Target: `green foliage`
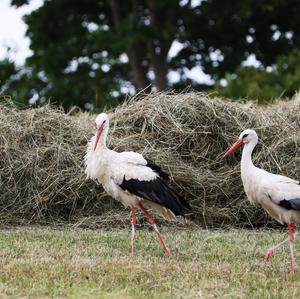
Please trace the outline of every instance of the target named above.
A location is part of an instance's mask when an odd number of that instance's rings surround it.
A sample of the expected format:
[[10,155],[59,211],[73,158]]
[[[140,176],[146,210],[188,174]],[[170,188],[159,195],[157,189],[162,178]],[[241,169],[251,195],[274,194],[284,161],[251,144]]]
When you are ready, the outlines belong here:
[[[142,1],[134,7],[131,2],[118,2],[118,17],[114,16],[114,12],[110,5],[109,1],[85,0],[72,1],[68,0],[45,1],[44,5],[24,18],[28,26],[27,34],[31,40],[31,48],[35,54],[27,60],[26,65],[30,70],[31,76],[37,84],[34,90],[28,89],[29,98],[31,91],[35,93],[41,103],[49,99],[66,107],[74,104],[84,108],[89,103],[99,107],[115,105],[123,98],[124,94],[137,88],[145,88],[151,81],[146,81],[141,87],[133,81],[132,73],[136,71],[124,57],[125,53],[133,60],[137,60],[138,67],[143,63],[146,75],[153,68],[153,64],[150,60],[150,41],[157,41],[157,48],[163,49],[162,43],[168,41],[166,46],[168,51],[178,26],[173,26],[179,16],[181,17],[182,10],[177,2],[172,1],[156,2],[156,19],[161,27],[149,26],[149,11],[147,1]],[[130,57],[129,49],[139,47],[139,53],[135,53]],[[174,12],[168,17],[164,17],[164,13],[168,8]],[[11,4],[19,6],[28,1],[15,1]]]
[[0,83],[1,85],[10,77],[15,74],[16,74],[16,69],[14,63],[12,62],[8,59],[3,59],[5,60],[0,61]]
[[[143,0],[122,1],[88,0],[52,0],[45,1],[42,6],[25,17],[28,26],[27,35],[31,40],[32,57],[28,58],[24,67],[19,69],[17,75],[6,76],[4,91],[25,102],[30,99],[40,104],[51,101],[67,107],[75,104],[82,108],[112,106],[120,102],[126,93],[142,89],[150,90],[149,83],[159,91],[169,87],[181,90],[188,84],[197,89],[208,88],[186,78],[186,70],[199,66],[217,82],[226,76],[231,83],[224,93],[230,97],[244,95],[244,85],[235,80],[235,75],[241,76],[240,82],[247,82],[249,93],[245,96],[267,99],[282,93],[286,95],[291,93],[279,88],[298,88],[297,81],[288,77],[289,66],[286,72],[281,71],[289,82],[279,82],[270,74],[264,71],[269,65],[275,70],[280,57],[300,48],[300,20],[298,16],[300,2],[296,0],[247,0],[243,1],[227,0],[207,0],[193,6],[190,0],[173,1]],[[242,68],[242,63],[252,53],[261,63],[261,69]],[[181,42],[183,47],[175,57],[169,59],[167,55],[174,40]],[[172,85],[167,80],[167,75],[170,70],[178,72],[180,80]],[[28,4],[31,0],[11,0],[11,4],[17,7]],[[275,79],[275,91],[261,85],[272,85]]]
[[261,103],[267,103],[279,97],[287,98],[288,97],[292,97],[296,91],[300,89],[300,51],[295,51],[286,56],[280,56],[269,71],[263,68],[245,67],[239,67],[235,74],[227,74],[226,78],[228,85],[223,88],[219,85],[216,89],[221,95],[236,99],[248,97],[250,99],[258,100]]
[[34,88],[33,83],[34,85],[33,79],[30,75],[26,73],[26,71],[20,69],[8,58],[3,59],[5,60],[0,61],[0,96],[8,96],[17,99],[14,103],[20,106],[28,106],[28,96],[30,93],[30,88]]

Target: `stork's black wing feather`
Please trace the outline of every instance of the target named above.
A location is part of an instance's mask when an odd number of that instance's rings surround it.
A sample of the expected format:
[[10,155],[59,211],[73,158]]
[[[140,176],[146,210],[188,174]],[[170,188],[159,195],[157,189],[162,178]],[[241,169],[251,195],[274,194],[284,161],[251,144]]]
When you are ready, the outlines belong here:
[[185,208],[189,208],[189,205],[187,201],[175,191],[170,188],[160,177],[150,181],[141,181],[137,179],[132,179],[126,180],[125,176],[122,183],[120,186],[122,189],[127,191],[140,197],[156,203],[161,205],[169,209],[176,215],[184,215]]
[[300,198],[294,198],[296,199],[285,200],[287,199],[282,200],[279,202],[279,206],[280,206],[288,210],[300,210]]
[[150,168],[155,172],[162,178],[168,181],[169,179],[169,174],[163,171],[160,166],[154,163],[153,161],[146,159],[147,163],[146,166]]

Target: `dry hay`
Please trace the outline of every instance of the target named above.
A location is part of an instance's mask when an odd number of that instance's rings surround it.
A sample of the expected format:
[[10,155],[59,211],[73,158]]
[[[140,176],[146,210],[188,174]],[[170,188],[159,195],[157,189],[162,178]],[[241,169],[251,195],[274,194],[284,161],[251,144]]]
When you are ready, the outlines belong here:
[[[163,169],[170,172],[174,187],[189,199],[193,208],[188,218],[197,224],[206,227],[222,227],[230,225],[249,226],[258,226],[266,224],[270,219],[261,209],[251,206],[244,195],[239,172],[239,153],[226,159],[222,159],[222,154],[235,140],[242,129],[255,128],[260,136],[260,143],[254,155],[255,163],[266,170],[300,178],[300,157],[298,148],[300,123],[300,103],[296,101],[263,109],[230,102],[197,93],[190,93],[177,95],[161,93],[146,97],[141,100],[131,99],[110,113],[111,127],[109,141],[111,147],[118,151],[129,150],[139,151],[147,157],[162,165]],[[47,106],[36,109],[19,110],[4,102],[0,107],[0,222],[12,224],[31,223],[75,223],[82,226],[95,227],[116,226],[128,226],[129,214],[120,205],[111,200],[95,182],[85,180],[83,158],[87,141],[94,134],[94,117],[82,112],[73,116]]]

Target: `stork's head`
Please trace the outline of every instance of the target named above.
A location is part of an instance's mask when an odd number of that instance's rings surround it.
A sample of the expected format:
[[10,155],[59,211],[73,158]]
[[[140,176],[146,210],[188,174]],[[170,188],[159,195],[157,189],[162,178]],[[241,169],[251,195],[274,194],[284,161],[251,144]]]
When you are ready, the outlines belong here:
[[109,118],[107,114],[106,113],[102,113],[97,116],[95,121],[96,125],[96,130],[97,128],[96,134],[96,138],[95,143],[94,150],[96,150],[97,145],[101,136],[103,133],[103,131],[107,131],[107,130],[109,126]]
[[230,148],[224,155],[223,157],[225,157],[227,156],[236,150],[240,147],[246,144],[253,143],[257,144],[258,138],[257,133],[253,130],[249,129],[245,129],[240,135],[238,139]]

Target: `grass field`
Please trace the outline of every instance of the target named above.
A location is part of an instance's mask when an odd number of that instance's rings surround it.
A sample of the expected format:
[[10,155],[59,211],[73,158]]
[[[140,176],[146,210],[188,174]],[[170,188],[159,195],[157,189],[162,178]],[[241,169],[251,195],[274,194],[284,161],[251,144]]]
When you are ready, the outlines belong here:
[[[28,227],[0,230],[0,298],[18,297],[43,298],[53,297],[68,298],[214,298],[300,298],[300,272],[293,276],[289,274],[289,251],[287,246],[281,249],[269,264],[263,262],[265,251],[268,247],[286,237],[284,232],[235,230],[231,231],[179,230],[168,228],[163,231],[172,250],[172,257],[166,257],[151,231],[138,229],[136,241],[136,257],[129,258],[129,230],[97,231],[74,229],[55,230],[48,228],[32,228]],[[299,240],[296,244],[296,260],[300,263]]]

